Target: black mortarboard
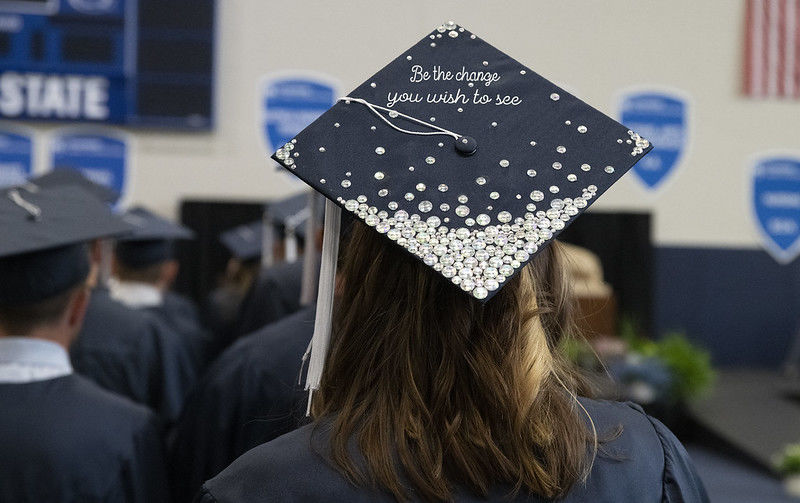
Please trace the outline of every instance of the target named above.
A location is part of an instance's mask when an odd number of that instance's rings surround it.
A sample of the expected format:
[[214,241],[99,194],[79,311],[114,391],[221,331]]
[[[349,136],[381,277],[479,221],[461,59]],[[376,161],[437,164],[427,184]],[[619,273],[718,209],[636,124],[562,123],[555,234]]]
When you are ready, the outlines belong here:
[[267,207],[267,211],[269,218],[274,225],[283,229],[285,234],[293,234],[302,239],[305,239],[306,223],[310,214],[309,199],[309,193],[305,192],[284,199],[269,203]]
[[0,190],[0,231],[3,237],[0,241],[0,305],[19,305],[38,302],[62,293],[85,279],[89,269],[89,258],[84,243],[95,239],[119,235],[129,231],[130,227],[112,213],[108,207],[91,194],[77,186],[47,188],[28,185],[23,187]]
[[175,240],[188,239],[194,239],[194,234],[192,230],[161,217],[142,207],[136,207],[123,214],[121,218],[133,228],[132,232],[117,241],[115,248],[115,257],[122,263],[131,267],[143,267],[172,259],[174,253],[173,244]]
[[[342,207],[477,299],[487,302],[506,282],[652,148],[648,141],[453,22],[438,27],[338,102],[273,155],[274,159],[330,200],[326,205],[326,234]],[[319,358],[312,353],[307,387],[315,389],[326,348],[319,348]],[[318,321],[329,315],[328,291],[322,309],[318,303]],[[320,281],[332,282],[326,276],[324,250]],[[315,333],[314,348],[325,338]]]
[[70,168],[57,168],[47,173],[31,179],[30,182],[40,187],[45,188],[65,186],[79,186],[99,199],[107,203],[113,203],[120,196],[117,192],[110,188],[92,181],[85,177],[80,171]]
[[257,221],[235,227],[224,232],[219,237],[220,241],[229,251],[236,258],[243,261],[249,261],[260,257],[262,253],[263,229],[263,222],[259,220]]

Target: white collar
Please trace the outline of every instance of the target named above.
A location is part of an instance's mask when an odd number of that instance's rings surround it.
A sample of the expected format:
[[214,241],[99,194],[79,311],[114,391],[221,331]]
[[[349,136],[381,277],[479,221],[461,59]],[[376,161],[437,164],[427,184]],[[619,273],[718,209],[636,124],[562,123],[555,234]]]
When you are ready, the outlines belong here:
[[154,286],[146,283],[127,281],[121,281],[116,278],[111,278],[107,281],[110,295],[113,299],[127,306],[135,309],[159,306],[163,304],[163,294],[161,290]]
[[60,345],[51,341],[28,337],[0,337],[0,383],[25,383],[51,379],[71,374],[73,371],[67,351]]

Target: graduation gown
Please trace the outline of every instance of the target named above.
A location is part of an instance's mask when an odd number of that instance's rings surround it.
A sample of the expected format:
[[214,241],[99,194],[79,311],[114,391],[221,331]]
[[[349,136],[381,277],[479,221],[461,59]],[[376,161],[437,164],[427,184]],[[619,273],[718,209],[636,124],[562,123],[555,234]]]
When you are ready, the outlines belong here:
[[173,469],[175,501],[189,501],[205,480],[217,474],[237,457],[253,447],[286,433],[306,422],[305,411],[307,396],[298,382],[302,356],[313,334],[315,309],[307,306],[294,314],[241,339],[222,354],[211,366],[188,400],[181,418],[174,431],[170,460]]
[[203,325],[197,308],[191,300],[177,293],[169,291],[164,294],[162,305],[145,308],[170,326],[190,354],[195,365],[197,375],[201,374],[209,360],[212,341],[212,335]]
[[178,419],[185,397],[197,379],[194,361],[190,351],[186,348],[170,326],[147,311],[129,308],[111,298],[107,290],[97,288],[93,291],[82,330],[70,351],[70,357],[75,370],[105,388],[148,406],[159,414],[168,426]]
[[300,309],[300,299],[303,269],[303,261],[301,259],[291,263],[285,262],[277,264],[262,270],[250,289],[243,302],[239,316],[239,322],[234,334],[234,338],[251,333]]
[[64,503],[117,502],[158,503],[168,501],[161,435],[154,415],[146,408],[106,391],[84,378],[72,373],[66,376],[36,382],[0,384],[0,501],[17,503],[32,502]]
[[[669,430],[658,421],[648,416],[637,405],[602,401],[582,400],[601,433],[614,432],[621,424],[623,433],[603,445],[603,452],[598,454],[586,483],[577,482],[562,503],[586,502],[597,503],[702,503],[708,501],[705,491],[684,448]],[[206,483],[196,499],[197,503],[242,503],[272,501],[292,502],[321,501],[340,502],[395,502],[394,498],[386,492],[353,486],[330,465],[328,457],[328,427],[324,423],[315,429],[315,425],[307,425],[247,452],[220,474]],[[493,487],[488,498],[478,497],[464,490],[456,489],[453,500],[461,502],[497,501],[540,502],[547,501],[521,491],[513,500],[508,498],[511,487]]]

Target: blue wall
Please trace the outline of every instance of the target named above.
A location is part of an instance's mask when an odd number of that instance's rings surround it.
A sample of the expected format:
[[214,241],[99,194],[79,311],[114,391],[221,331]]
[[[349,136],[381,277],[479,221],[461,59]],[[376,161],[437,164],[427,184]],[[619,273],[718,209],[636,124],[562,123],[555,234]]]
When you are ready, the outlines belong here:
[[800,258],[789,265],[780,265],[763,251],[753,250],[663,247],[655,249],[654,302],[654,323],[657,334],[672,330],[683,331],[691,338],[710,350],[717,365],[740,365],[776,367],[783,362],[790,344],[800,325]]

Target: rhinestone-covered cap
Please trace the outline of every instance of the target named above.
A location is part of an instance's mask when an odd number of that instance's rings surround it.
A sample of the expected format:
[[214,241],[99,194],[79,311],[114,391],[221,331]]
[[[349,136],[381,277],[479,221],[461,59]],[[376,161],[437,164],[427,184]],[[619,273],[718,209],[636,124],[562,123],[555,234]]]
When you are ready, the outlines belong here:
[[[438,27],[342,99],[273,155],[274,159],[297,176],[475,298],[485,301],[652,148],[647,140],[562,89],[455,23],[449,22]],[[457,148],[467,138],[471,149]]]

